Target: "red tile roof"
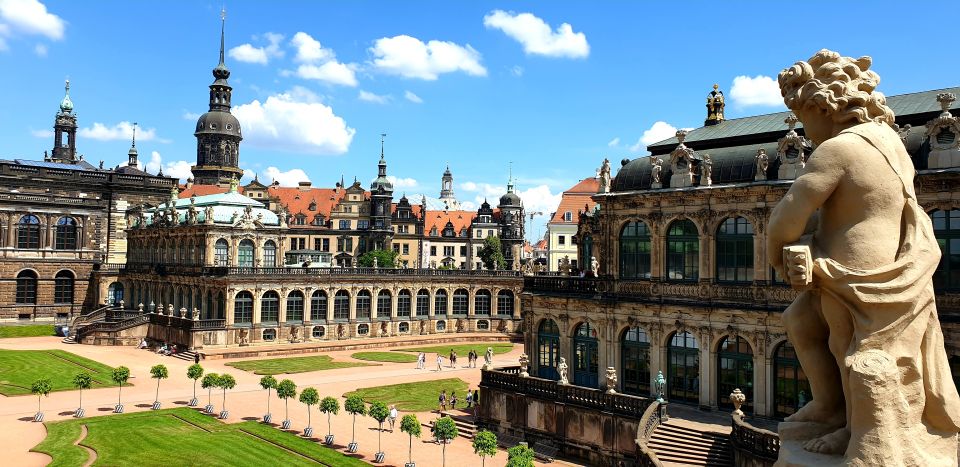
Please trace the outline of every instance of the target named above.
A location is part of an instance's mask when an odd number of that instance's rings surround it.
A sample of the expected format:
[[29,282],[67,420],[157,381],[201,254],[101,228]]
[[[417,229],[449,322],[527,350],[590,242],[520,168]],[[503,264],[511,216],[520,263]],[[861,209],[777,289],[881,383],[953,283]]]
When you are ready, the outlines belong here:
[[[578,182],[575,186],[566,191],[562,194],[561,201],[556,211],[549,222],[553,224],[574,224],[578,223],[579,213],[584,210],[595,204],[590,198],[599,191],[599,179],[591,177]],[[570,221],[564,220],[564,214],[569,211],[573,214]]]
[[[193,196],[204,196],[223,193],[227,192],[229,188],[223,187],[216,185],[207,185],[193,184],[189,189],[184,185],[180,185],[179,199],[187,199]],[[243,193],[243,187],[238,187],[238,192]]]
[[448,221],[452,223],[454,229],[458,236],[464,228],[468,228],[477,214],[473,211],[436,211],[428,210],[425,220],[424,233],[429,237],[432,229],[436,227],[438,236],[441,236],[444,229]]

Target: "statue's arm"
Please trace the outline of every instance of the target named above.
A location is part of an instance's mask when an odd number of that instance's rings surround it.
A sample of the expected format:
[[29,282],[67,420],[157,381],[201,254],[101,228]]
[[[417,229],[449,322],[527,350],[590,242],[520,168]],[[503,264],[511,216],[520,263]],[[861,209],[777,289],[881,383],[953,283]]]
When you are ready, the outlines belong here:
[[782,274],[783,258],[780,253],[785,245],[797,241],[808,229],[808,223],[815,222],[815,213],[829,198],[843,177],[846,151],[842,144],[830,144],[834,141],[828,141],[821,145],[807,163],[806,172],[797,178],[787,193],[774,209],[771,215],[768,230],[767,247],[769,263]]

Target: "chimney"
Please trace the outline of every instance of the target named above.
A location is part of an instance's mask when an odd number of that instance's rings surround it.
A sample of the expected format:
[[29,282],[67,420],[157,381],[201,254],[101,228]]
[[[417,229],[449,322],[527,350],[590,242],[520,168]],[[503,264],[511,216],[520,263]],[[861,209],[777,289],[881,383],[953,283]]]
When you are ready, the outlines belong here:
[[300,181],[302,182],[298,182],[298,189],[301,191],[307,191],[311,189],[312,182],[308,181]]

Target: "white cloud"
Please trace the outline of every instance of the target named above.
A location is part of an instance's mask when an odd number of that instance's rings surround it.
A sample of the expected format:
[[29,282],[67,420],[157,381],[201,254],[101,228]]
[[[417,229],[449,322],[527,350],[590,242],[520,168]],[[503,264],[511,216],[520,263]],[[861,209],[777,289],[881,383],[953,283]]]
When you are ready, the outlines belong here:
[[354,87],[358,84],[353,66],[334,61],[330,61],[321,65],[305,64],[300,65],[296,71],[296,75],[301,78],[323,81],[332,84]]
[[[122,121],[112,126],[108,126],[102,123],[94,122],[91,127],[78,129],[78,136],[102,141],[131,140],[133,132],[133,124],[126,121]],[[155,140],[159,142],[167,143],[170,141],[157,137],[155,128],[148,128],[138,127],[136,136],[139,141],[150,141]]]
[[290,41],[290,45],[294,47],[297,51],[296,55],[294,59],[298,62],[305,63],[313,63],[323,61],[332,60],[335,56],[332,50],[323,48],[320,42],[315,39],[308,34],[303,32],[297,32]]
[[419,97],[419,96],[408,90],[406,90],[404,94],[404,98],[411,102],[419,104],[423,103],[423,99]]
[[656,121],[650,128],[644,131],[637,143],[629,147],[630,152],[638,152],[646,150],[647,146],[675,136],[677,128],[663,121]]
[[[63,39],[66,22],[58,16],[48,12],[46,6],[38,0],[0,0],[0,36],[11,37],[18,31],[27,35],[41,35],[53,40]],[[2,37],[0,37],[0,49],[7,47]]]
[[280,171],[277,167],[269,166],[261,174],[264,181],[277,181],[282,186],[297,186],[299,182],[309,182],[310,180],[306,173],[303,170],[295,168],[287,171]]
[[[182,181],[192,177],[191,168],[192,164],[184,160],[164,163],[159,152],[152,151],[149,161],[144,165],[142,170],[155,175],[162,167],[164,176],[179,178]],[[127,165],[125,163],[121,165]]]
[[518,65],[514,66],[510,69],[511,74],[517,77],[523,76],[524,72],[524,68]]
[[295,72],[284,72],[284,74],[294,74],[303,79],[317,80],[332,84],[353,87],[357,86],[356,71],[357,67],[354,63],[348,64],[342,63],[336,60],[336,55],[332,49],[324,48],[321,43],[305,32],[297,32],[290,41],[290,46],[296,49],[295,61],[300,63]]
[[619,137],[615,137],[607,143],[608,147],[615,147],[620,144],[620,139]]
[[540,185],[517,192],[523,202],[524,208],[527,212],[543,212],[547,215],[557,210],[562,196],[562,192],[552,193],[547,185]]
[[31,135],[38,138],[50,138],[54,136],[54,132],[51,130],[48,129],[44,130],[30,130]]
[[525,53],[552,57],[587,58],[590,49],[584,32],[573,32],[572,26],[567,23],[563,23],[552,32],[550,25],[540,18],[530,13],[523,13],[517,14],[500,10],[495,10],[484,17],[484,25],[488,28],[500,30],[523,45]]
[[755,106],[784,106],[783,98],[776,80],[768,76],[758,75],[756,77],[742,76],[735,77],[730,91],[730,96],[733,101],[735,107],[740,108]]
[[184,111],[185,112],[181,115],[184,120],[193,121],[197,120],[202,115],[194,112]]
[[332,108],[320,102],[318,96],[303,88],[295,88],[290,91],[269,96],[263,103],[258,100],[237,106],[233,109],[233,113],[240,121],[244,129],[244,142],[254,146],[287,151],[314,154],[341,154],[347,152],[356,130],[347,126],[343,118],[335,115]]
[[374,56],[373,65],[383,72],[410,78],[429,80],[436,80],[440,74],[461,71],[472,76],[486,76],[487,70],[480,64],[481,54],[468,44],[463,46],[450,42],[434,40],[425,43],[418,39],[407,35],[399,35],[394,37],[377,39],[370,51]]
[[278,58],[283,56],[283,52],[280,48],[280,43],[284,37],[280,34],[267,32],[262,37],[269,43],[264,46],[256,47],[249,43],[242,44],[232,48],[227,52],[230,57],[242,62],[266,65],[271,58]]
[[360,90],[358,97],[360,100],[380,104],[384,104],[388,103],[392,96],[386,95],[378,95],[374,93],[362,90]]
[[487,183],[480,183],[469,181],[460,183],[460,187],[464,192],[471,193],[480,193],[476,196],[480,202],[486,198],[498,200],[500,196],[506,192],[506,188],[505,185],[495,185]]
[[418,180],[411,178],[399,178],[395,176],[387,176],[388,180],[392,182],[395,188],[414,188],[418,187]]
[[46,57],[48,53],[48,47],[44,44],[36,44],[34,47],[34,52],[37,56],[42,57]]

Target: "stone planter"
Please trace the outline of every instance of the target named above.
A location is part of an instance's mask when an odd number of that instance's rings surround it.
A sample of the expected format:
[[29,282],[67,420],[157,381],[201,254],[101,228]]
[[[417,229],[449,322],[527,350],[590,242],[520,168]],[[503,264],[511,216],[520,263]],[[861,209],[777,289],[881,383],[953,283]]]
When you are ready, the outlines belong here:
[[334,441],[334,435],[330,434],[329,434],[324,437],[324,444],[328,445],[332,445]]
[[80,408],[77,408],[73,416],[76,418],[83,418],[84,416],[84,409]]
[[380,452],[375,453],[375,457],[374,462],[378,463],[382,463],[384,460],[385,456],[385,452],[380,451]]
[[263,423],[270,424],[272,421],[272,414],[268,413],[263,416]]
[[212,414],[214,410],[214,408],[212,404],[209,404],[204,407],[204,412],[208,414]]
[[356,453],[358,449],[358,443],[354,442],[352,442],[348,444],[348,452],[352,453]]
[[313,428],[311,427],[306,427],[303,432],[303,437],[307,438],[311,438],[313,434]]
[[291,422],[288,418],[287,420],[284,420],[281,425],[281,429],[285,430],[289,430],[291,426]]
[[117,404],[115,407],[113,412],[116,413],[122,413],[124,412],[124,408],[123,404]]
[[191,398],[188,404],[189,407],[196,407],[198,404],[198,399],[196,398]]

